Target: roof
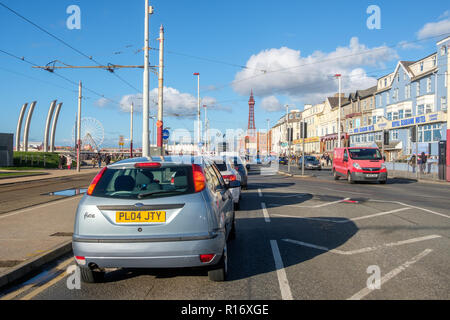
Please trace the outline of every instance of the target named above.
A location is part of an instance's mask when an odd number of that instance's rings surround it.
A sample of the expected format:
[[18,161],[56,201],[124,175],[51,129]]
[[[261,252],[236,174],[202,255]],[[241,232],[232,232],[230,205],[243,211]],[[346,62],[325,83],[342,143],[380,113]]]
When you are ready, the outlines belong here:
[[[339,97],[328,97],[327,100],[328,100],[331,107],[332,108],[338,107],[339,105]],[[348,101],[348,97],[341,97],[341,106]]]

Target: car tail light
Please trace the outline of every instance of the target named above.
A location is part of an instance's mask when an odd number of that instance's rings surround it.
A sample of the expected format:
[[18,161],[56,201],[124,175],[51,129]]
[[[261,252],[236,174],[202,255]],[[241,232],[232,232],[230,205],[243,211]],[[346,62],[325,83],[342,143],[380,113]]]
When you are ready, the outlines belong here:
[[204,263],[208,263],[209,262],[214,258],[215,254],[201,254],[200,257],[200,261]]
[[137,168],[159,168],[161,167],[161,163],[157,162],[147,162],[145,163],[137,163],[134,165],[136,169]]
[[104,173],[107,169],[107,167],[104,167],[94,178],[91,183],[87,191],[88,196],[89,195],[92,195],[93,192],[99,180],[100,180]]
[[235,181],[236,179],[236,175],[223,175],[223,178],[227,183],[231,181]]
[[80,265],[84,265],[86,264],[86,260],[84,256],[75,256],[75,258],[76,262]]
[[199,192],[203,190],[205,187],[206,180],[202,169],[199,165],[193,164],[192,163],[193,177],[195,192]]

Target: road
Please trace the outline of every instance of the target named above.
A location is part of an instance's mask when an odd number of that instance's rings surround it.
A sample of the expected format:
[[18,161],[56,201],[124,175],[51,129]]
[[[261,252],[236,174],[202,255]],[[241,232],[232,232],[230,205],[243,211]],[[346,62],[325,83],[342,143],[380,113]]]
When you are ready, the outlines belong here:
[[[67,286],[65,268],[74,261],[69,257],[64,258],[43,273],[10,291],[8,298],[21,299],[151,299],[196,299],[200,300],[217,299],[278,299],[450,299],[450,186],[398,180],[390,180],[387,185],[371,184],[349,184],[345,181],[333,181],[328,172],[322,171],[318,177],[304,178],[294,178],[276,174],[270,175],[253,174],[249,178],[249,189],[244,191],[240,210],[236,212],[237,224],[237,237],[229,243],[229,280],[222,283],[210,282],[202,270],[136,270],[132,269],[114,270],[107,273],[104,284],[81,284],[81,289],[68,290]],[[374,270],[380,272],[380,289],[368,289],[367,284],[373,275]]]

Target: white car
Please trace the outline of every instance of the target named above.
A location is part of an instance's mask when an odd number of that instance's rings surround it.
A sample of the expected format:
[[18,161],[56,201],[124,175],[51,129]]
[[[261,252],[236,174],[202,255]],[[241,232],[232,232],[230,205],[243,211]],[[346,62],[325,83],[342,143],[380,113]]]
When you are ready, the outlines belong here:
[[[222,176],[226,183],[236,180],[242,183],[242,179],[239,173],[233,166],[229,157],[223,156],[225,157],[212,157],[211,159],[215,164]],[[239,203],[241,195],[241,187],[237,188],[231,188],[231,192],[233,199],[235,209],[239,209]]]

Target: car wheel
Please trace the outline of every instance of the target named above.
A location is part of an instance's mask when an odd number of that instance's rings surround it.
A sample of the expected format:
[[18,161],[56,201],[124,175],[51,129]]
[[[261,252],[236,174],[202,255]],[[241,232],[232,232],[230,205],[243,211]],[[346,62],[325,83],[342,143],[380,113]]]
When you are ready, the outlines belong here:
[[226,280],[226,278],[228,271],[227,247],[225,243],[225,245],[224,250],[221,258],[218,264],[208,271],[208,274],[209,280],[217,282],[221,282]]
[[101,271],[94,271],[88,268],[84,267],[80,267],[81,280],[86,283],[96,283],[101,282],[104,278],[105,272]]
[[354,182],[354,180],[353,180],[350,172],[348,172],[347,175],[347,181],[351,184],[355,183]]
[[339,175],[337,174],[335,170],[333,170],[333,176],[334,180],[338,180],[339,179]]

